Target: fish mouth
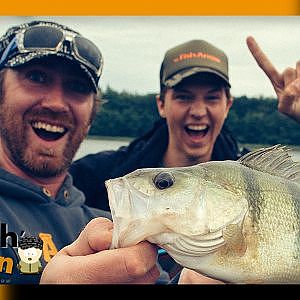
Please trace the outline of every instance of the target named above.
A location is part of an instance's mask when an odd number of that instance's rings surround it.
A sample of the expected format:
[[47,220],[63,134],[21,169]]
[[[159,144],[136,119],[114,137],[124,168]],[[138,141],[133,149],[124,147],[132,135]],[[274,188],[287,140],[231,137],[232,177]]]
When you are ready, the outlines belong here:
[[185,126],[184,125],[184,129],[187,134],[192,137],[205,137],[208,132],[210,128],[211,127],[207,124],[189,124]]
[[62,138],[69,130],[68,128],[61,124],[57,123],[50,122],[50,121],[35,120],[30,123],[30,124],[33,131],[39,138],[45,141],[56,141]]

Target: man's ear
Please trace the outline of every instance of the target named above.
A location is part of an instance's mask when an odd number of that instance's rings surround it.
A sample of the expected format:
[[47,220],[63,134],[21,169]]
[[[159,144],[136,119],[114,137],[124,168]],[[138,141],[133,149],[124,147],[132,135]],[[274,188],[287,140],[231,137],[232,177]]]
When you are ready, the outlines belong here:
[[226,115],[225,119],[226,118],[227,118],[229,111],[233,103],[233,97],[231,97],[231,98],[227,100]]
[[165,118],[165,113],[164,108],[165,102],[161,99],[160,95],[156,95],[156,100],[157,108],[159,113],[162,118]]

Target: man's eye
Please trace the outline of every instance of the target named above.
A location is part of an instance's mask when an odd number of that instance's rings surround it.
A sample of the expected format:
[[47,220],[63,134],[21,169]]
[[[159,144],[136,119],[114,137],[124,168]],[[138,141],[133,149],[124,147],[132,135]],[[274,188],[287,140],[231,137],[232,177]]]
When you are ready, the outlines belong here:
[[179,94],[175,96],[175,99],[182,101],[191,101],[192,99],[193,98],[189,95],[181,94]]
[[92,92],[92,88],[90,84],[86,82],[74,80],[67,82],[67,88],[71,91],[77,93],[84,94],[88,94]]
[[221,99],[221,97],[217,95],[209,95],[211,96],[207,96],[206,99],[210,101],[217,101]]
[[47,77],[46,73],[43,72],[38,70],[32,70],[26,73],[26,78],[33,82],[38,83],[45,83],[47,81]]

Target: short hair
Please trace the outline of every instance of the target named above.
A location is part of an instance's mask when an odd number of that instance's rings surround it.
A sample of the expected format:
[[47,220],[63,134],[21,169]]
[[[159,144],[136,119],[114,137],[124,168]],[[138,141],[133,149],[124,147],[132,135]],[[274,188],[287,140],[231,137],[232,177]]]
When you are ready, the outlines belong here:
[[18,246],[23,250],[30,248],[37,248],[41,250],[42,250],[43,246],[43,242],[39,237],[31,236],[24,236],[19,239]]
[[[230,87],[225,83],[225,81],[219,79],[217,76],[206,73],[206,75],[202,75],[203,77],[203,81],[206,82],[211,83],[215,82],[219,84],[220,84],[220,86],[224,87],[227,100],[229,100],[231,97]],[[160,84],[160,97],[161,101],[164,101],[165,97],[165,95],[168,89],[172,89],[176,87],[172,87],[172,88],[166,86],[162,84]],[[194,77],[198,76],[198,74],[194,74],[194,75],[187,77],[189,78],[193,76]]]

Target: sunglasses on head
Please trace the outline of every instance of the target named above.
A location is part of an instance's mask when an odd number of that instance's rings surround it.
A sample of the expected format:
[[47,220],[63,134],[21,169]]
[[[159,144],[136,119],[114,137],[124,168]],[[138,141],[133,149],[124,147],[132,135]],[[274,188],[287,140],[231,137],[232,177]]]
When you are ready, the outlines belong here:
[[38,25],[26,28],[25,28],[18,32],[15,37],[8,46],[4,52],[0,60],[0,66],[6,63],[14,54],[44,51],[56,53],[64,53],[73,56],[78,61],[92,70],[98,78],[101,75],[103,63],[101,53],[95,44],[89,40],[73,32],[49,25]]

